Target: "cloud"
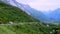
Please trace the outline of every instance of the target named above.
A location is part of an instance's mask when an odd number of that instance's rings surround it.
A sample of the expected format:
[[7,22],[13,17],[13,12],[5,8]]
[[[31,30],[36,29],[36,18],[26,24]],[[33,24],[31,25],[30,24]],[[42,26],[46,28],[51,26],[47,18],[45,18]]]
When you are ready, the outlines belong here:
[[[30,5],[31,7],[36,9],[39,10],[43,11],[54,10],[58,8],[60,8],[60,0],[22,0],[19,2],[23,3]],[[21,2],[21,1],[22,1],[23,2]]]

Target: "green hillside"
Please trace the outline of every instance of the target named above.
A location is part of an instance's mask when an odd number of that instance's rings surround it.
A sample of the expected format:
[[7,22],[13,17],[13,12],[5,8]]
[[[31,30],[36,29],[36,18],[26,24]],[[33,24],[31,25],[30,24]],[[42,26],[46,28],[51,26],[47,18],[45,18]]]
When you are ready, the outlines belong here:
[[0,2],[0,22],[1,22],[5,23],[9,21],[16,22],[38,22],[40,21],[36,19],[25,13],[25,12],[18,8],[10,5],[8,4],[6,4],[2,2]]
[[[0,34],[60,34],[60,25],[57,26],[57,25],[50,24],[48,28],[46,25],[47,24],[39,23],[34,24],[36,23],[29,24],[23,23],[19,23],[21,24],[1,24],[0,27]],[[57,31],[52,31],[55,30]],[[50,33],[51,32],[53,33]]]

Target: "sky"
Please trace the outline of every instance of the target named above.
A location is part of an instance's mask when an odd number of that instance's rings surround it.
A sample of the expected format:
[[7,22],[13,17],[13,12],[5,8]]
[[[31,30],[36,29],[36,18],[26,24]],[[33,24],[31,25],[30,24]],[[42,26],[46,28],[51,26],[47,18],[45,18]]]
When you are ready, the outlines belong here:
[[15,0],[20,3],[27,4],[31,7],[38,10],[43,11],[56,10],[54,9],[60,8],[60,0]]

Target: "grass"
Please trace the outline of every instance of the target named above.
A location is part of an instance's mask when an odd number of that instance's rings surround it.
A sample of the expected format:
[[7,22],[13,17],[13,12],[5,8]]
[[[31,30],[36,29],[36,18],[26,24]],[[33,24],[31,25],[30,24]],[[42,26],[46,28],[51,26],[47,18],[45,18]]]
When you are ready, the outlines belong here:
[[[0,34],[50,34],[51,31],[55,28],[55,29],[58,28],[60,28],[60,26],[59,25],[49,24],[49,27],[45,26],[48,24],[39,23],[35,23],[29,24],[30,23],[25,24],[27,23],[21,23],[23,24],[20,23],[18,24],[0,24]],[[57,29],[56,32],[58,33],[56,34],[60,34],[60,29]],[[51,33],[54,34],[55,34],[55,32]],[[58,26],[59,27],[57,27],[57,26]]]

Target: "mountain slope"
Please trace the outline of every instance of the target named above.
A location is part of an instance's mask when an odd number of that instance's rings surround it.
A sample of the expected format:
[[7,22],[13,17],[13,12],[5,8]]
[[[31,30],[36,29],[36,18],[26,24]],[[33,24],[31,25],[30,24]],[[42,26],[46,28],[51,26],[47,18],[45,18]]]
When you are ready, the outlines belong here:
[[[59,11],[57,15],[56,13],[54,15],[54,12],[56,12],[58,11],[56,10],[57,11],[53,11],[53,13],[52,11],[46,12],[48,13],[40,11],[39,11],[33,8],[32,8],[28,5],[23,4],[18,2],[15,0],[9,0],[9,3],[8,0],[4,1],[2,1],[8,3],[21,9],[26,12],[26,13],[39,20],[43,22],[48,23],[56,22],[56,19],[58,21],[59,20],[60,22]],[[51,14],[50,12],[51,12],[52,12]]]
[[10,21],[15,22],[40,22],[38,20],[30,16],[20,9],[16,7],[6,4],[2,2],[0,2],[0,21],[2,22],[6,22]]
[[48,14],[44,14],[49,18],[48,22],[53,23],[60,23],[60,8],[58,8],[52,11],[49,11]]
[[[60,25],[48,24],[48,27],[47,24],[39,23],[35,23],[37,22],[30,24],[23,23],[21,24],[22,23],[18,24],[0,24],[0,34],[60,34]],[[51,32],[53,33],[50,33]]]
[[24,5],[24,9],[29,13],[30,13],[30,15],[42,21],[46,20],[48,20],[44,18],[48,18],[43,14],[45,13],[42,13],[42,12],[32,8],[28,5]]
[[[47,18],[45,14],[44,16],[44,13],[41,12],[33,8],[32,8],[28,5],[27,5],[20,3],[15,0],[12,0],[9,2],[11,4],[15,3],[13,4],[15,4],[14,7],[15,5],[19,8],[20,8],[28,14],[35,18],[37,18],[39,20],[44,22],[44,21],[48,20],[48,16]],[[10,2],[13,2],[13,3],[11,3]]]
[[50,17],[54,18],[52,19],[60,20],[60,8],[57,9],[51,12],[50,12],[49,16],[50,14]]
[[[20,3],[15,0],[9,0],[9,2],[6,0],[7,1],[2,1],[8,3],[14,6],[16,6],[24,11],[31,16],[41,21],[46,21],[48,18],[41,12],[33,8],[32,8],[28,5]],[[46,20],[46,18],[47,18],[47,19]]]

